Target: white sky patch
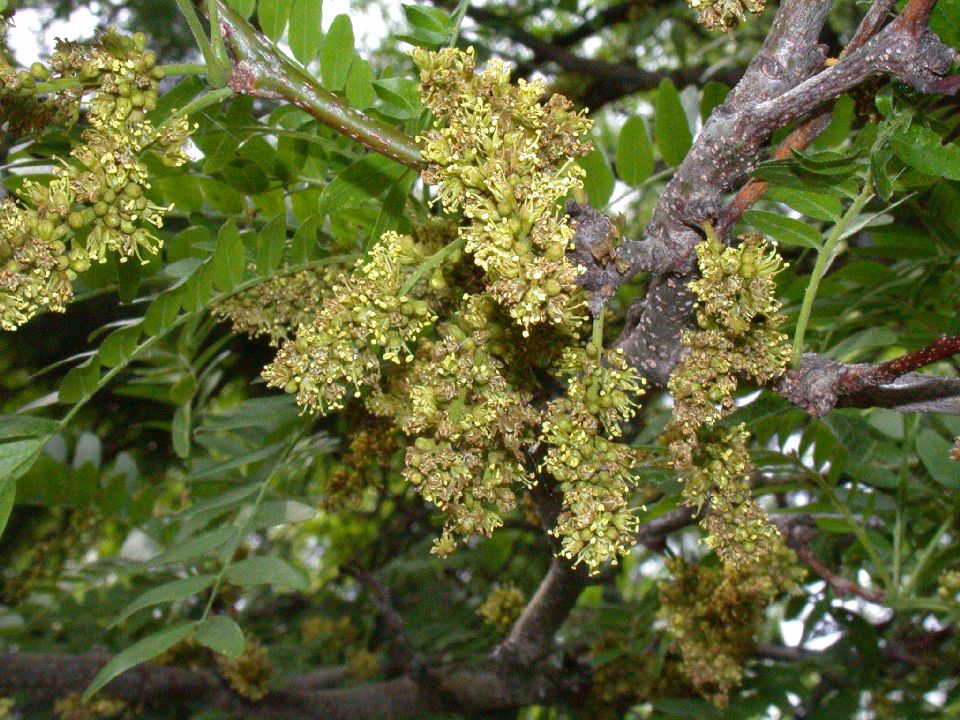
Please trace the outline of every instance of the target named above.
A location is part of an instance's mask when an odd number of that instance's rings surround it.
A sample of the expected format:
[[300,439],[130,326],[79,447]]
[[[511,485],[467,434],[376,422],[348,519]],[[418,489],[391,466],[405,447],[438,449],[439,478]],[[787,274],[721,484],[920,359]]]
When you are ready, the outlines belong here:
[[53,16],[49,10],[24,9],[17,11],[14,17],[14,25],[9,29],[8,42],[18,62],[27,67],[33,63],[46,57],[54,46],[57,37],[72,40],[87,40],[93,35],[99,21],[97,4],[91,8],[83,7],[73,12],[67,20],[59,20],[52,22],[47,30],[43,31],[43,24]]

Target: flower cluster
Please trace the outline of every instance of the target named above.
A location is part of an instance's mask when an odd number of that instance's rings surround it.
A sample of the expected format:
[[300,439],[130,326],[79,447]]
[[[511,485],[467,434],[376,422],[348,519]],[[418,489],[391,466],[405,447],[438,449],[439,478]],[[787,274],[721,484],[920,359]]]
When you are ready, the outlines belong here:
[[765,6],[765,0],[688,0],[688,5],[699,13],[699,22],[709,30],[719,30],[730,31],[746,19],[746,11],[755,14],[763,13]]
[[529,484],[530,477],[523,464],[523,448],[539,415],[529,404],[529,396],[517,390],[503,377],[504,364],[491,353],[484,327],[490,307],[489,298],[468,295],[457,318],[438,327],[438,339],[422,343],[407,373],[397,378],[385,392],[372,395],[367,405],[373,413],[388,417],[408,435],[417,437],[407,451],[404,475],[426,499],[444,510],[447,523],[434,551],[442,555],[454,549],[453,534],[489,534],[502,524],[502,514],[514,508],[516,484]]
[[[472,53],[450,49],[437,53],[415,52],[422,71],[421,94],[439,122],[424,138],[425,180],[439,185],[439,196],[446,210],[461,212],[459,224],[433,222],[409,236],[385,233],[368,258],[340,277],[317,304],[311,319],[291,331],[286,306],[288,287],[268,285],[223,311],[238,324],[284,340],[275,359],[263,372],[270,385],[296,394],[299,404],[323,412],[344,407],[349,387],[365,409],[407,437],[403,475],[423,497],[444,512],[445,525],[433,551],[442,556],[454,551],[458,536],[491,534],[517,505],[517,493],[534,482],[532,447],[545,447],[542,467],[556,476],[564,497],[564,512],[553,532],[562,539],[563,555],[595,568],[630,547],[635,521],[626,505],[636,452],[617,440],[621,423],[629,419],[641,384],[619,353],[600,354],[599,347],[584,348],[582,333],[583,293],[575,283],[580,270],[566,258],[574,230],[560,213],[559,199],[580,185],[582,171],[574,160],[590,148],[582,137],[590,124],[561,97],[541,105],[542,84],[511,83],[503,65],[495,63],[478,75]],[[358,497],[372,479],[339,466],[328,477],[328,488],[342,488],[341,496]],[[569,379],[566,395],[542,410],[558,375]],[[281,305],[274,319],[257,309],[275,296]]]
[[609,720],[623,718],[623,706],[641,704],[665,697],[682,697],[690,694],[692,689],[677,658],[670,656],[663,658],[658,651],[641,651],[620,632],[608,632],[591,642],[588,655],[593,669],[591,679],[589,700],[585,703],[588,718]]
[[64,123],[70,119],[74,112],[73,103],[47,97],[38,92],[37,83],[48,79],[51,73],[44,65],[38,62],[33,64],[30,69],[18,69],[10,64],[7,51],[3,44],[5,25],[4,19],[0,18],[0,124],[12,138],[38,132],[50,124]]
[[673,578],[660,584],[661,618],[666,621],[668,633],[679,650],[687,676],[697,690],[713,702],[722,706],[727,704],[729,692],[740,684],[742,677],[742,665],[751,650],[766,607],[773,599],[786,592],[792,592],[803,579],[804,571],[797,561],[793,551],[780,541],[764,564],[752,566],[689,564],[679,559],[667,561]]
[[73,73],[88,79],[100,79],[90,102],[90,124],[68,157],[53,170],[53,179],[45,184],[27,181],[14,197],[5,199],[0,209],[0,327],[12,331],[43,308],[61,312],[72,295],[71,281],[93,262],[104,262],[109,252],[119,253],[121,261],[158,251],[160,244],[150,227],[160,227],[165,209],[150,202],[146,195],[150,187],[144,154],[149,152],[165,165],[179,166],[188,160],[181,148],[192,130],[184,117],[157,128],[143,114],[155,105],[157,79],[163,75],[155,66],[154,54],[142,51],[143,37],[128,38],[109,31],[91,49],[74,44],[61,44],[53,58],[53,68],[61,75]]
[[365,648],[348,648],[345,653],[346,659],[346,672],[351,679],[358,682],[368,680],[374,676],[380,671],[381,663],[380,657],[375,653]]
[[216,659],[217,667],[221,675],[240,696],[255,702],[262,700],[269,692],[272,667],[267,652],[257,640],[248,640],[242,656],[234,658],[218,654]]
[[359,398],[361,387],[378,387],[381,376],[380,358],[399,364],[413,359],[413,345],[424,329],[437,319],[429,303],[413,296],[418,279],[412,275],[434,250],[406,235],[387,232],[373,248],[368,259],[353,270],[340,276],[329,295],[323,299],[311,322],[298,326],[295,337],[282,345],[274,361],[263,372],[269,385],[296,394],[298,403],[323,413],[342,407],[348,384]]
[[246,332],[251,337],[266,336],[272,346],[277,346],[293,337],[297,328],[312,321],[340,271],[334,265],[320,268],[313,268],[286,275],[279,275],[241,292],[227,297],[213,308],[213,313],[218,317],[231,319],[234,332]]
[[478,608],[478,614],[483,618],[484,622],[502,633],[507,632],[520,615],[526,604],[526,597],[520,589],[510,583],[496,587],[491,591]]
[[943,600],[955,604],[960,604],[960,570],[944,570],[938,578],[938,596]]
[[387,474],[396,469],[393,461],[399,447],[395,428],[383,419],[372,417],[366,412],[357,413],[349,412],[345,416],[346,434],[349,440],[343,450],[330,456],[331,462],[318,468],[325,480],[322,494],[318,503],[320,509],[330,511],[341,511],[345,509],[359,509],[368,489],[381,487]]
[[53,712],[58,720],[105,720],[122,716],[127,717],[130,706],[126,701],[120,699],[104,698],[96,698],[85,702],[80,694],[72,693],[54,702]]
[[664,434],[671,450],[672,463],[684,480],[684,498],[687,503],[699,507],[710,497],[710,512],[705,523],[710,535],[708,542],[726,561],[742,562],[762,560],[778,533],[750,495],[748,477],[752,468],[747,451],[747,435],[742,427],[727,429],[712,426],[733,410],[733,394],[741,376],[762,384],[783,373],[791,353],[779,329],[785,320],[775,296],[775,277],[783,263],[759,235],[742,236],[739,246],[727,248],[714,236],[697,246],[701,278],[690,284],[698,299],[697,328],[684,333],[685,355],[667,384],[674,398],[674,418]]
[[109,28],[89,48],[74,42],[59,42],[51,58],[50,67],[55,77],[77,77],[85,85],[96,84],[97,90],[90,103],[93,124],[119,127],[125,124],[138,124],[144,120],[144,114],[156,108],[159,81],[164,77],[163,69],[157,66],[155,53],[145,49],[146,37],[142,32],[127,37]]
[[575,282],[580,270],[566,258],[574,230],[558,210],[558,201],[582,184],[583,170],[572,160],[589,152],[590,144],[583,137],[591,125],[582,113],[573,112],[570,101],[556,94],[544,105],[538,101],[546,90],[542,81],[512,83],[505,64],[493,60],[483,72],[477,73],[472,49],[464,51],[451,48],[432,53],[419,49],[413,56],[421,71],[421,97],[437,118],[437,127],[424,135],[422,155],[429,164],[423,179],[439,186],[439,197],[446,211],[461,211],[466,221],[459,230],[467,251],[485,272],[486,288],[526,332],[536,324],[573,325],[579,322],[583,300]]
[[642,394],[642,380],[626,363],[621,350],[603,353],[591,343],[585,348],[570,347],[564,350],[558,366],[558,373],[569,377],[566,395],[551,402],[545,411],[541,439],[547,448],[542,465],[557,481],[563,497],[563,509],[552,533],[561,539],[561,554],[577,563],[584,562],[593,574],[605,561],[614,560],[632,546],[636,519],[627,507],[630,490],[633,484],[631,471],[639,458],[637,451],[615,440],[621,433],[620,424],[634,416],[635,398]]

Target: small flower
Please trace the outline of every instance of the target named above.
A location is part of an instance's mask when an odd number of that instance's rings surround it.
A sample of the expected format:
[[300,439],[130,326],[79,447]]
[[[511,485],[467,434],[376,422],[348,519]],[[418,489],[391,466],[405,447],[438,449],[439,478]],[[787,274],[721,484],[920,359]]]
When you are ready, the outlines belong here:
[[478,608],[478,613],[483,619],[485,623],[502,633],[507,632],[522,612],[526,604],[526,597],[520,589],[511,584],[497,585],[488,595]]
[[217,655],[216,661],[219,672],[230,685],[240,696],[255,702],[262,700],[269,692],[272,667],[267,652],[257,640],[248,640],[244,652],[240,657],[234,658],[223,655]]

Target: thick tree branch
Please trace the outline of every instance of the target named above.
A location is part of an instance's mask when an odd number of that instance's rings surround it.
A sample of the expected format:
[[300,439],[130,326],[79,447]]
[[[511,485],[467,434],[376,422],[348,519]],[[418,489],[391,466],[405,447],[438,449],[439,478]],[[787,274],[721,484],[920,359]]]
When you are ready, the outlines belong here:
[[[642,241],[624,241],[615,253],[626,278],[644,270],[653,273],[645,299],[637,307],[635,324],[626,328],[618,343],[638,369],[656,384],[665,384],[681,353],[680,336],[691,317],[694,299],[686,286],[695,274],[694,249],[705,223],[718,221],[723,195],[744,179],[758,159],[762,146],[776,129],[812,113],[861,81],[887,73],[925,92],[947,92],[960,80],[941,77],[958,54],[940,42],[926,27],[923,0],[916,0],[895,20],[830,67],[823,69],[825,57],[817,39],[831,5],[829,0],[788,0],[782,4],[763,47],[725,103],[714,111],[656,205]],[[585,286],[603,286],[607,295],[615,286],[594,279],[605,270],[595,263],[583,279]],[[880,5],[863,24],[857,43],[879,25],[883,16]]]
[[[257,703],[246,701],[231,692],[214,673],[146,664],[125,672],[108,685],[104,692],[110,696],[166,710],[187,709],[194,705],[225,710],[239,717],[272,720],[369,720],[415,718],[438,712],[461,712],[479,714],[512,710],[532,704],[561,701],[579,687],[579,680],[553,671],[503,675],[490,669],[443,669],[427,671],[422,679],[405,678],[364,684],[348,688],[321,691],[281,690],[273,692]],[[27,694],[32,707],[49,708],[54,701],[70,693],[81,692],[109,658],[105,653],[91,653],[74,656],[48,654],[0,652],[0,695]],[[290,681],[290,687],[304,687],[295,678]]]
[[942,339],[921,350],[882,364],[844,364],[813,353],[804,354],[799,367],[789,371],[776,383],[776,392],[816,417],[824,416],[837,406],[856,407],[882,407],[904,412],[935,412],[960,415],[960,378],[932,375],[911,371],[957,352],[960,347],[960,339],[954,337]]

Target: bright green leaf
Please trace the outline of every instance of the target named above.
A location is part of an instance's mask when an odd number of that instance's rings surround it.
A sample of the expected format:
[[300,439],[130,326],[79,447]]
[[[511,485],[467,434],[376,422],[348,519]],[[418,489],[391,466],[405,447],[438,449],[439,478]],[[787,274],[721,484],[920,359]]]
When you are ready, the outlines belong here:
[[351,20],[346,14],[340,14],[335,17],[323,40],[320,52],[320,68],[322,81],[325,87],[333,91],[340,91],[344,89],[351,65],[356,55],[354,47],[354,35]]
[[202,591],[211,586],[216,576],[209,574],[179,579],[157,586],[143,593],[127,605],[119,614],[112,624],[116,626],[138,611],[159,604],[176,602],[185,599]]
[[214,272],[214,281],[216,288],[226,293],[230,291],[242,280],[245,263],[245,249],[238,230],[236,224],[231,220],[224,224],[218,234],[216,247],[212,260]]
[[186,458],[190,455],[191,433],[191,407],[190,403],[184,403],[175,410],[171,425],[171,437],[174,450],[178,457],[182,458]]
[[760,233],[784,245],[804,247],[818,249],[822,243],[822,237],[820,233],[809,225],[801,221],[781,215],[764,211],[749,211],[744,214],[744,220],[751,225]]
[[226,573],[226,577],[232,584],[242,586],[267,585],[267,584],[304,592],[309,590],[310,584],[309,579],[305,572],[294,567],[281,558],[273,556],[257,556],[244,559],[229,566]]
[[588,155],[577,160],[586,172],[586,176],[584,180],[584,187],[591,205],[595,207],[604,207],[609,200],[615,185],[615,178],[602,152],[597,147]]
[[0,539],[2,537],[14,505],[17,491],[17,483],[11,480],[4,483],[0,483]]
[[245,18],[249,18],[252,14],[256,4],[256,0],[227,0],[227,4],[233,8]]
[[312,519],[317,516],[317,510],[311,506],[301,502],[286,500],[265,502],[257,511],[251,521],[251,530],[301,522]]
[[290,47],[296,59],[305,65],[310,64],[316,57],[322,43],[322,0],[292,0],[288,33],[288,39]]
[[625,123],[620,132],[616,155],[616,167],[617,173],[621,180],[632,186],[639,186],[652,174],[654,166],[653,152],[643,120],[638,116],[632,116]]
[[196,627],[196,622],[187,622],[161,631],[144,638],[112,658],[100,671],[83,694],[83,700],[86,701],[113,679],[127,670],[150,660],[159,655],[191,635]]
[[918,435],[916,441],[916,450],[921,460],[933,479],[948,489],[960,489],[960,463],[952,460],[950,455],[951,447],[947,440],[940,435],[929,429],[924,429]]
[[224,527],[211,530],[195,537],[160,554],[145,562],[146,566],[155,567],[160,565],[182,561],[199,557],[218,549],[231,539],[236,537],[237,532],[234,528]]
[[282,36],[286,26],[291,7],[291,0],[258,0],[258,19],[263,32],[271,39],[275,41]]
[[369,62],[363,58],[357,57],[351,65],[345,88],[345,94],[349,103],[357,109],[364,110],[373,105],[377,99],[377,94],[373,83],[375,76],[372,68]]
[[692,137],[687,118],[677,90],[671,80],[664,78],[658,88],[656,103],[654,133],[657,146],[664,161],[671,166],[678,166],[684,159],[692,144]]
[[259,234],[257,240],[257,250],[256,265],[258,274],[262,276],[269,276],[279,267],[286,244],[286,220],[284,214],[279,214],[271,219]]
[[895,135],[891,142],[896,152],[904,163],[927,175],[960,181],[960,146],[955,143],[942,145],[940,136],[931,130],[917,125],[911,125],[904,134]]
[[243,654],[245,646],[244,636],[242,631],[235,621],[225,615],[215,615],[207,618],[198,626],[195,635],[195,640],[202,645],[211,649],[217,653],[231,657],[238,657]]

